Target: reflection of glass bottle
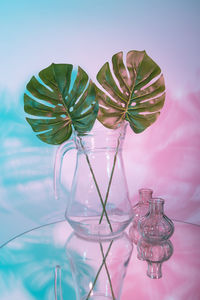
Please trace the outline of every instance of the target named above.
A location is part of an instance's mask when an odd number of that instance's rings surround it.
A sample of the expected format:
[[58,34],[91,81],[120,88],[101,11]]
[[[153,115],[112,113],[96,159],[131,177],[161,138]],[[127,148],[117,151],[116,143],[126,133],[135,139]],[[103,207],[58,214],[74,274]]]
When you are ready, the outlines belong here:
[[167,240],[161,241],[155,244],[153,243],[148,242],[145,240],[141,238],[138,243],[137,247],[139,252],[143,259],[147,261],[148,265],[147,275],[151,278],[153,279],[157,279],[162,277],[162,270],[161,272],[162,263],[170,258],[173,252],[173,246],[170,240]]
[[140,235],[138,228],[138,222],[148,213],[149,209],[149,204],[148,200],[149,200],[152,198],[153,190],[146,188],[142,188],[140,189],[139,190],[139,199],[138,203],[134,206],[133,207],[134,217],[131,226],[129,230],[129,235],[131,240],[137,245],[137,243],[141,236]]
[[123,279],[126,273],[127,266],[131,256],[133,246],[125,233],[113,240],[105,240],[93,241],[84,239],[73,233],[69,238],[66,245],[66,252],[69,258],[71,269],[75,284],[76,290],[76,300],[83,300],[93,299],[98,300],[119,300],[122,288]]
[[[133,242],[137,245],[138,242],[141,237],[138,226],[138,224],[147,213],[148,213],[149,209],[149,204],[148,200],[149,200],[152,198],[153,190],[146,188],[143,188],[139,189],[139,199],[138,203],[134,206],[133,207],[134,216],[133,221],[129,230],[129,236],[132,241]],[[138,251],[137,259],[143,260]]]
[[164,214],[164,200],[160,198],[153,198],[149,200],[149,211],[141,221],[139,221],[139,230],[142,237],[144,239],[147,241],[156,243],[170,238],[174,231],[174,225],[172,221]]

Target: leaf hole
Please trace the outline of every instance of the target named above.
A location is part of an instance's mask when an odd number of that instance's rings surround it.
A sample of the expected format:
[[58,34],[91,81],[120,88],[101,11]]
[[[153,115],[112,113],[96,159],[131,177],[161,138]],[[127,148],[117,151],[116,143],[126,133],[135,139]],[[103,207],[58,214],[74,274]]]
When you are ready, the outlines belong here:
[[131,105],[132,107],[136,106],[136,102],[132,102]]
[[87,108],[81,111],[81,115],[82,115],[91,109],[92,106],[90,104]]
[[[116,85],[123,96],[123,94],[125,94],[128,98],[129,96],[129,92],[127,91],[124,93],[123,89],[120,85],[120,83],[115,75],[112,65],[112,61],[110,59],[110,69],[111,73]],[[124,66],[125,70],[122,71],[124,71],[123,74],[120,75],[124,75],[121,77],[127,78],[128,84],[130,80],[129,72],[128,71],[124,57],[124,54],[122,58],[122,59]],[[125,78],[125,80],[125,86],[127,83]]]
[[54,92],[53,89],[43,82],[41,78],[39,76],[35,76],[39,83],[43,85],[44,86],[46,86],[44,87],[50,91],[50,92]]
[[74,83],[76,79],[78,72],[78,68],[77,67],[73,69],[71,75],[71,79],[70,83],[69,92],[70,93],[74,85]]
[[109,108],[102,104],[99,104],[99,107],[109,111]]
[[159,75],[158,75],[151,80],[149,81],[151,82],[149,82],[140,89],[141,91],[149,87],[157,81],[161,75],[160,73]]
[[151,104],[155,104],[155,99],[152,99],[148,102]]

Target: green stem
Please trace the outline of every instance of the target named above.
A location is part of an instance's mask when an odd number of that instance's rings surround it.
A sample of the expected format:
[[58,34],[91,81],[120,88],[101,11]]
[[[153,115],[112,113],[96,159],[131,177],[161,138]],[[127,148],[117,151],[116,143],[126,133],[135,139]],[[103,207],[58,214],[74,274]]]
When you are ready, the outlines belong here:
[[[114,293],[111,280],[108,268],[106,263],[106,259],[105,261],[105,265],[104,263],[106,271],[110,285],[112,296],[113,300],[115,300],[116,299]],[[100,242],[100,246],[103,259],[105,258],[103,248],[101,243]]]
[[112,181],[113,176],[116,163],[117,156],[119,148],[121,134],[118,139],[117,148],[115,154],[112,168],[111,172],[111,176],[110,177],[107,191],[105,201],[103,207],[103,209],[100,220],[99,219],[99,224],[101,224],[104,214],[106,211],[106,206],[109,194]]
[[104,255],[102,263],[101,265],[92,284],[92,286],[87,296],[86,300],[87,300],[89,299],[91,294],[93,290],[99,275],[102,268],[106,261],[106,259],[108,255],[112,245],[113,241],[114,240],[112,240],[109,246],[105,256]]
[[110,228],[111,232],[113,232],[112,226],[111,224],[105,208],[103,199],[101,195],[101,193],[96,180],[95,175],[90,162],[88,155],[85,150],[84,146],[81,140],[81,139],[80,137],[80,141],[82,148],[84,151],[88,165],[90,169],[95,185],[100,199],[103,209],[103,212],[105,212],[105,215]]

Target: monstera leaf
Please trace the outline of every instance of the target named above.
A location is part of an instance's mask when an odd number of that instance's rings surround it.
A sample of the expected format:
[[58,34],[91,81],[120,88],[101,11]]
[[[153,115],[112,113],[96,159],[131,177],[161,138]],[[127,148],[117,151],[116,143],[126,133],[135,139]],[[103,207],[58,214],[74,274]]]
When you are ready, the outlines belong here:
[[80,134],[91,130],[96,119],[98,111],[98,104],[96,101],[96,89],[94,83],[88,79],[88,76],[84,70],[78,67],[77,75],[72,88],[70,88],[73,66],[70,64],[51,64],[50,66],[40,72],[39,75],[40,79],[38,80],[33,76],[27,85],[27,89],[31,95],[29,97],[28,93],[24,95],[24,111],[36,118],[26,118],[26,119],[34,131],[39,133],[37,136],[43,141],[50,144],[60,144],[71,137],[72,129],[72,125]]
[[126,59],[126,66],[124,65],[122,52],[115,54],[112,58],[112,64],[115,80],[112,74],[108,62],[106,62],[97,74],[97,80],[106,91],[106,93],[97,88],[99,107],[98,120],[105,126],[109,128],[116,129],[125,119],[129,122],[131,127],[135,133],[139,133],[143,131],[155,121],[160,113],[160,110],[163,106],[165,98],[165,89],[164,78],[158,65],[147,55],[145,51],[133,51],[128,52]]

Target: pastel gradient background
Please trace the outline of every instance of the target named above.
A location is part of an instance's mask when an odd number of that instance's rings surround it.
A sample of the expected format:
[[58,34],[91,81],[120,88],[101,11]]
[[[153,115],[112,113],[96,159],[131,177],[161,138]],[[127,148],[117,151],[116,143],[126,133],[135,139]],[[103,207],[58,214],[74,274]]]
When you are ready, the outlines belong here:
[[128,0],[75,0],[71,1],[63,0],[19,0],[1,0],[0,6],[0,169],[0,245],[17,234],[37,226],[63,218],[66,204],[54,200],[52,183],[54,162],[56,147],[44,144],[36,137],[25,120],[25,114],[23,110],[23,94],[25,87],[31,76],[52,63],[71,63],[79,65],[95,80],[95,76],[102,65],[119,51],[144,50],[160,65],[165,78],[167,90],[166,103],[157,122],[140,135],[135,135],[129,127],[124,146],[124,160],[131,199],[133,203],[137,200],[137,190],[142,187],[150,187],[155,191],[155,195],[163,197],[166,201],[166,213],[170,218],[200,224],[200,116],[200,56],[200,20],[200,2],[196,0],[140,1]]

